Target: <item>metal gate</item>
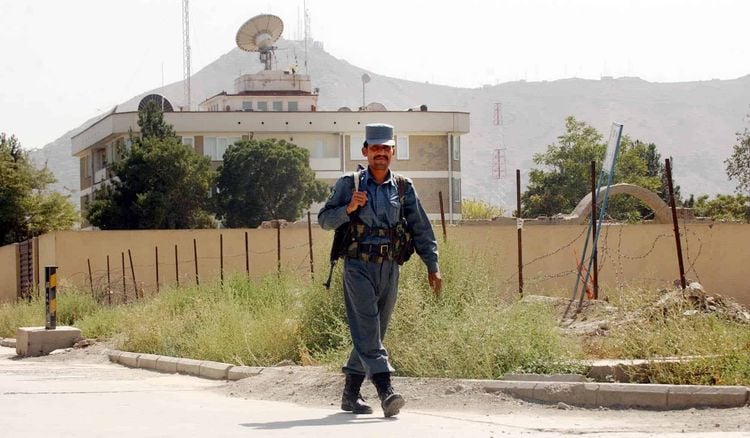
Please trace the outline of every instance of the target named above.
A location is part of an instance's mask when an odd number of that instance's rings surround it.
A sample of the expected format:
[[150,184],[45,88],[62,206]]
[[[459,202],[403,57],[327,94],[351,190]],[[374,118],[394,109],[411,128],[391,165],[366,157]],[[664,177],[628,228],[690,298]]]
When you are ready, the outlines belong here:
[[31,300],[34,288],[34,268],[33,245],[33,239],[28,240],[20,243],[18,243],[19,253],[18,264],[19,262],[18,291],[18,299]]

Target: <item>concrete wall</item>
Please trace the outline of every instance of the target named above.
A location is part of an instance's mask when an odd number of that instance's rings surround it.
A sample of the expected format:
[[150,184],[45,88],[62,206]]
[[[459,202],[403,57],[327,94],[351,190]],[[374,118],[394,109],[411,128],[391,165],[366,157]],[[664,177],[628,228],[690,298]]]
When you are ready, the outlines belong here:
[[[175,283],[174,245],[178,244],[180,283],[194,284],[193,238],[197,242],[200,280],[206,282],[219,276],[219,236],[223,234],[225,272],[245,272],[244,232],[248,232],[251,276],[259,277],[276,271],[276,229],[212,230],[56,232],[38,238],[39,267],[56,263],[63,284],[75,284],[88,289],[87,259],[91,260],[95,289],[106,289],[106,256],[110,255],[110,273],[114,291],[122,290],[121,252],[125,252],[125,270],[128,297],[134,296],[127,250],[131,249],[137,282],[149,293],[155,289],[155,246],[159,248],[161,285]],[[600,242],[600,284],[605,294],[616,293],[619,287],[641,286],[651,288],[669,287],[679,274],[671,225],[613,225],[605,227]],[[708,292],[730,296],[750,306],[750,284],[745,276],[750,255],[750,225],[693,223],[684,227],[682,243],[687,276],[700,281]],[[581,252],[587,227],[578,225],[533,225],[526,223],[523,235],[525,292],[530,293],[555,292],[567,295],[572,291],[575,267]],[[517,261],[516,226],[483,224],[479,225],[461,225],[448,228],[448,241],[466,250],[467,257],[485,259],[489,264],[491,280],[499,290],[511,292],[517,291]],[[282,267],[305,277],[309,276],[309,252],[306,226],[281,229]],[[317,274],[321,279],[327,272],[327,254],[332,234],[314,226],[313,237]],[[0,285],[15,284],[16,265],[13,261],[11,246],[0,248]],[[441,228],[436,224],[435,231],[440,240]],[[38,274],[43,285],[43,268]]]
[[18,254],[17,245],[13,244],[0,247],[0,303],[15,302],[17,296],[18,282]]

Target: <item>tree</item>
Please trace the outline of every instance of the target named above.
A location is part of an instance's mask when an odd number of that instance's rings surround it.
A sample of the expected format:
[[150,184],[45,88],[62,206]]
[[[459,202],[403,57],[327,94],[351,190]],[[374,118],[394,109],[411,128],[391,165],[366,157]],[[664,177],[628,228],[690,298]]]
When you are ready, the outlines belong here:
[[504,211],[502,207],[496,206],[484,201],[473,199],[463,199],[461,205],[461,210],[462,218],[468,220],[489,220],[503,215]]
[[696,216],[703,217],[709,217],[716,220],[750,223],[750,196],[746,196],[742,194],[730,195],[718,194],[714,200],[709,200],[709,196],[705,195],[698,198],[694,206]]
[[30,160],[27,152],[23,150],[16,136],[7,137],[6,133],[0,133],[0,245],[24,240],[50,231],[67,229],[77,222],[79,217],[73,205],[67,197],[47,189],[48,185],[55,182],[55,178],[46,167],[40,170],[35,168]]
[[[580,200],[591,191],[590,172],[590,161],[594,161],[599,172],[607,148],[602,135],[591,126],[572,117],[567,117],[566,122],[566,133],[558,137],[558,143],[549,145],[546,152],[535,154],[533,158],[535,164],[543,167],[530,170],[530,181],[526,191],[522,195],[524,217],[551,216],[572,211]],[[619,154],[612,183],[625,182],[638,185],[658,193],[665,200],[667,196],[666,179],[660,155],[655,144],[633,140],[625,134],[621,140]],[[623,220],[639,220],[651,214],[651,210],[638,199],[625,195],[617,195],[609,200],[608,215]]]
[[103,229],[178,229],[211,227],[213,223],[208,207],[210,191],[214,184],[216,173],[211,167],[210,159],[199,155],[190,147],[182,144],[172,128],[164,121],[162,112],[152,101],[139,114],[138,124],[141,130],[141,137],[134,137],[131,132],[131,147],[121,151],[123,158],[112,165],[113,178],[110,184],[96,191],[87,211],[87,219],[93,225]]
[[229,147],[225,153],[218,181],[218,194],[216,198],[216,211],[228,227],[257,227],[265,220],[276,219],[297,220],[305,209],[314,201],[320,202],[326,199],[327,187],[324,183],[315,179],[315,174],[309,165],[309,152],[305,149],[283,140],[241,141]]
[[750,194],[750,131],[746,128],[744,132],[737,134],[737,143],[733,147],[733,154],[725,161],[726,167],[726,172],[730,180],[736,180],[736,191]]

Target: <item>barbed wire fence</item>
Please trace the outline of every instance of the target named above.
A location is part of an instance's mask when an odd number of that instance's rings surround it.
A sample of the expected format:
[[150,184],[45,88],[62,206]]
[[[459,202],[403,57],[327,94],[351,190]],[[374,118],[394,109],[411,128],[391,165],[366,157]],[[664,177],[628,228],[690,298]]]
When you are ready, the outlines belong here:
[[[157,294],[164,285],[191,286],[201,285],[201,281],[217,281],[223,286],[225,274],[236,275],[243,272],[236,267],[244,260],[244,274],[248,277],[257,274],[268,274],[269,272],[254,272],[250,263],[250,259],[264,258],[277,254],[276,273],[289,272],[314,277],[315,271],[312,233],[308,233],[307,239],[289,243],[282,244],[281,234],[284,227],[276,224],[277,233],[276,246],[259,251],[248,244],[248,232],[245,232],[245,247],[242,253],[225,254],[223,250],[223,233],[219,233],[218,237],[220,249],[219,255],[201,255],[202,250],[196,238],[193,239],[190,257],[184,257],[185,250],[177,245],[161,245],[175,251],[167,257],[159,257],[159,245],[154,246],[154,254],[149,262],[144,262],[143,253],[137,259],[129,249],[104,256],[96,265],[103,265],[107,268],[91,269],[92,263],[98,261],[91,258],[86,259],[87,271],[79,271],[66,274],[66,281],[88,291],[99,303],[111,305],[123,304],[131,301],[143,299],[146,294]],[[209,273],[201,272],[199,268],[206,268],[206,262],[212,262],[213,268]],[[311,248],[300,257],[297,253],[301,248]],[[298,255],[293,258],[283,259],[284,255]],[[143,277],[146,272],[149,278]],[[227,268],[230,264],[235,268]]]

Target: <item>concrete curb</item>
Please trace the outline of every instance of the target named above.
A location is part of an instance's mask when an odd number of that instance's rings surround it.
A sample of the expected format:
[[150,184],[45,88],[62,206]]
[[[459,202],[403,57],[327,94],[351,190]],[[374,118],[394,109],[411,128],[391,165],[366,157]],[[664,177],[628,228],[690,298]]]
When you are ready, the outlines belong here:
[[[467,386],[479,386],[489,393],[502,393],[529,401],[549,403],[564,403],[568,405],[590,408],[634,408],[660,410],[672,410],[694,408],[720,408],[741,407],[747,405],[750,398],[750,388],[742,386],[715,386],[615,383],[603,383],[577,382],[570,376],[559,376],[561,381],[548,381],[555,376],[524,376],[516,377],[530,380],[475,380],[463,379],[458,381]],[[172,374],[177,373],[210,379],[235,381],[261,374],[265,368],[261,367],[236,366],[231,364],[182,358],[108,350],[107,354],[111,362],[131,367]]]
[[694,408],[718,408],[741,407],[747,405],[750,395],[750,388],[739,386],[720,386],[608,383],[543,382],[517,381],[483,381],[484,390],[490,393],[504,393],[521,399],[551,403],[564,403],[569,405],[592,408],[604,407],[611,408],[635,408],[659,410],[670,410]]
[[263,372],[264,368],[260,367],[237,366],[225,363],[210,361],[203,361],[191,359],[127,352],[116,350],[107,350],[106,353],[111,362],[133,368],[137,368],[171,374],[184,374],[214,380],[225,380],[234,381],[258,375]]
[[0,338],[0,346],[10,348],[16,348],[16,339],[12,338]]

